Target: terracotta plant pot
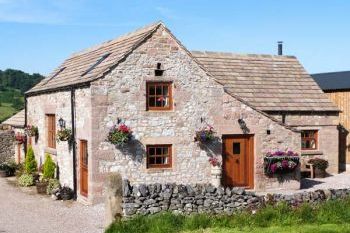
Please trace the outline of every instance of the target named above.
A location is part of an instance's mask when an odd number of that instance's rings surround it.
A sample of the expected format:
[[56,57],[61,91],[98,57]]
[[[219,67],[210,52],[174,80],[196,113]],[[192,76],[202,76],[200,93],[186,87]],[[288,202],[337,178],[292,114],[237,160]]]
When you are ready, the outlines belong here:
[[315,177],[318,178],[325,178],[326,176],[326,171],[322,169],[316,168],[315,169],[314,173],[315,171]]
[[36,185],[36,187],[38,194],[46,194],[48,183],[46,182],[37,182]]
[[0,177],[7,177],[7,172],[3,170],[0,170]]

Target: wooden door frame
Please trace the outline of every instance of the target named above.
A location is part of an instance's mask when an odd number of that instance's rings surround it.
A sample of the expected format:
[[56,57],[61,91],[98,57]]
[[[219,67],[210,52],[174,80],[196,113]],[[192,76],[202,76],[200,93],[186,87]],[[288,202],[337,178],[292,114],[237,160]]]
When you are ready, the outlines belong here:
[[[254,180],[255,168],[254,163],[255,159],[254,148],[254,134],[224,134],[226,135],[222,135],[222,156],[226,156],[224,155],[225,149],[224,141],[226,138],[237,139],[247,139],[246,148],[246,153],[248,153],[247,160],[248,172],[247,176],[248,180],[248,186],[243,187],[249,189],[254,189]],[[225,184],[224,180],[223,180],[222,184],[223,183]],[[221,177],[224,179],[224,175]],[[223,171],[224,173],[224,168]]]
[[82,157],[82,142],[84,142],[86,143],[86,147],[87,153],[89,152],[88,149],[88,140],[84,139],[79,139],[79,190],[80,195],[85,196],[83,197],[88,197],[89,181],[89,163],[90,165],[89,159],[89,155],[88,153],[88,158],[87,175],[87,192],[85,193],[82,189],[82,175],[83,177],[82,170],[82,162],[83,164]]

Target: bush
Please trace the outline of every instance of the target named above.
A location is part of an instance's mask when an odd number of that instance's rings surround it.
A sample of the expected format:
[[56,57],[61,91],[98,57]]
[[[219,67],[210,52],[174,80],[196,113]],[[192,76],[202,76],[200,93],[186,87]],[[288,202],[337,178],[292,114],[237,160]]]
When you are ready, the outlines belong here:
[[35,159],[34,152],[31,146],[29,146],[28,149],[27,154],[25,160],[25,171],[27,174],[31,174],[37,171],[37,163]]
[[329,165],[328,161],[320,158],[313,158],[315,159],[311,159],[308,161],[311,165],[312,163],[314,167],[319,169],[321,170],[325,170],[327,169]]
[[52,192],[56,189],[60,189],[61,187],[60,182],[59,184],[59,180],[55,179],[50,179],[48,183],[47,190],[47,194],[50,195],[54,193]]
[[17,168],[17,165],[15,161],[14,160],[10,160],[0,164],[0,170],[1,170],[5,171],[7,176],[14,176]]
[[33,175],[29,174],[25,174],[21,175],[18,179],[18,184],[23,187],[26,187],[34,185],[34,179]]
[[48,154],[46,154],[45,159],[43,166],[43,178],[46,179],[53,179],[55,177],[55,173],[56,165],[53,161],[50,155]]

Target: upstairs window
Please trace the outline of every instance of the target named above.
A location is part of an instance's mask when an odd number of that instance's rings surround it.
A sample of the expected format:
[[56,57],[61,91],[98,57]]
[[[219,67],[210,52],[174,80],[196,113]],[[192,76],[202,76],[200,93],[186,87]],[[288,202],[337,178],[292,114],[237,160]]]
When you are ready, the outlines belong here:
[[172,108],[172,83],[170,82],[148,82],[147,85],[147,110],[171,110]]
[[304,150],[316,150],[318,147],[318,131],[316,130],[303,130],[301,133],[301,149]]
[[56,124],[55,115],[53,114],[48,114],[46,115],[47,123],[47,147],[55,149],[56,147]]
[[147,168],[170,168],[172,165],[172,146],[170,145],[148,145],[147,148]]

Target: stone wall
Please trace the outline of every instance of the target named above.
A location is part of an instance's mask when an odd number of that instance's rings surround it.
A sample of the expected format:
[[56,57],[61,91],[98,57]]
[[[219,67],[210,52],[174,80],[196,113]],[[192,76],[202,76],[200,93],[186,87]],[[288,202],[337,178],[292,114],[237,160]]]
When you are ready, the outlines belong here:
[[[59,177],[61,184],[73,188],[73,153],[67,142],[56,142],[56,148],[52,149],[47,146],[47,127],[46,114],[55,114],[56,120],[56,130],[59,130],[59,125],[58,120],[61,118],[66,121],[66,128],[71,128],[71,95],[70,91],[63,91],[59,92],[55,92],[27,97],[28,121],[27,125],[34,125],[38,127],[39,133],[38,141],[31,140],[35,155],[39,165],[41,165],[44,161],[46,153],[50,154],[57,163],[59,170]],[[76,140],[77,146],[79,142],[79,140],[88,140],[89,143],[91,125],[90,118],[91,108],[90,104],[91,102],[90,91],[89,87],[75,90],[75,112]],[[79,163],[79,145],[77,148],[77,160]],[[79,177],[79,169],[77,169],[77,177]],[[77,168],[80,166],[77,163]]]
[[332,189],[311,191],[286,195],[287,194],[275,194],[257,195],[253,192],[248,192],[241,188],[216,188],[211,185],[187,185],[165,184],[155,184],[131,186],[128,181],[123,180],[123,203],[122,205],[124,218],[139,214],[143,215],[158,213],[164,211],[169,211],[175,213],[189,214],[196,213],[225,214],[231,215],[235,212],[243,210],[256,210],[268,204],[275,204],[282,201],[293,206],[298,206],[304,203],[317,203],[331,199],[344,198],[350,196],[350,189],[340,189],[336,190]]
[[[181,182],[189,184],[202,183],[209,183],[211,178],[211,167],[208,161],[209,156],[215,155],[221,157],[222,151],[221,135],[243,134],[237,120],[242,117],[246,122],[250,134],[254,135],[254,159],[255,189],[265,189],[270,186],[277,189],[280,183],[275,179],[270,179],[263,175],[263,156],[268,150],[288,148],[300,152],[300,134],[289,129],[279,124],[229,95],[224,91],[223,87],[206,74],[192,58],[165,29],[160,28],[151,38],[138,48],[104,78],[91,83],[92,105],[92,119],[94,123],[92,127],[92,154],[94,158],[94,162],[90,171],[94,174],[90,183],[94,188],[90,194],[101,197],[104,177],[110,172],[117,172],[134,184],[140,183],[169,182]],[[171,81],[173,85],[173,94],[174,106],[172,111],[146,111],[146,81]],[[145,155],[145,148],[146,144],[172,144],[173,163],[171,168],[165,169],[147,169]],[[116,123],[118,118],[122,119],[133,131],[134,140],[124,148],[120,149],[106,141],[109,129]],[[218,143],[210,148],[204,149],[194,142],[195,132],[207,124],[212,125],[217,132]],[[161,62],[165,70],[163,76],[159,77],[153,75],[157,62]],[[267,135],[267,129],[271,130],[271,134]],[[201,122],[201,118],[205,118],[205,122]]]
[[14,159],[14,152],[15,154],[14,147],[14,133],[11,131],[0,131],[0,163],[4,162],[10,159]]
[[[301,113],[287,114],[285,117],[285,121],[287,125],[295,126],[299,130],[318,130],[318,146],[317,150],[311,150],[301,151],[304,160],[308,160],[313,157],[318,157],[323,158],[329,161],[329,167],[326,171],[332,174],[335,174],[339,172],[339,133],[338,129],[339,121],[339,117],[338,113],[320,113],[315,112],[311,113]],[[276,119],[282,120],[282,116],[276,112],[272,114]]]

